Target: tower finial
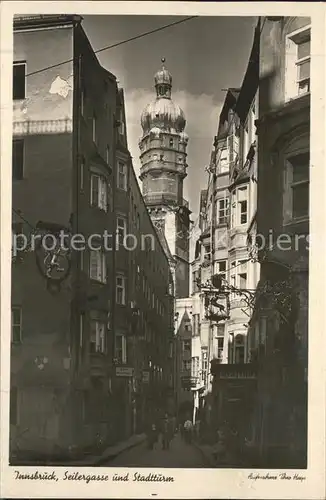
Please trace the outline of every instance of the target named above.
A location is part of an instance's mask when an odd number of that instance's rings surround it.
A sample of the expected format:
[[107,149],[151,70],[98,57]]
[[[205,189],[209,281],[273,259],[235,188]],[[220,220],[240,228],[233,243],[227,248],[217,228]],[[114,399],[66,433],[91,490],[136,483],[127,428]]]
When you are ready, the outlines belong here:
[[163,57],[162,56],[161,61],[164,68],[164,64],[166,60],[165,57]]

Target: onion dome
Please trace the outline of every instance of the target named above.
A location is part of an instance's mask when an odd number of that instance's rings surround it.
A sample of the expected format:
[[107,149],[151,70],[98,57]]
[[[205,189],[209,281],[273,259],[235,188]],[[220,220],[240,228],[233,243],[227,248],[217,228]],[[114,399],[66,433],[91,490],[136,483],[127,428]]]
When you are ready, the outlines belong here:
[[[147,133],[152,130],[158,128],[161,130],[165,130],[179,132],[183,132],[186,122],[184,114],[181,108],[171,99],[172,77],[163,65],[161,69],[154,76],[156,92],[156,99],[145,107],[141,117],[141,123],[144,133]],[[164,63],[166,59],[162,58],[162,63]]]
[[157,128],[167,130],[174,130],[177,132],[182,132],[185,127],[185,119],[184,114],[180,107],[170,99],[156,99],[155,101],[147,105],[144,110],[141,117],[141,123],[144,133]]

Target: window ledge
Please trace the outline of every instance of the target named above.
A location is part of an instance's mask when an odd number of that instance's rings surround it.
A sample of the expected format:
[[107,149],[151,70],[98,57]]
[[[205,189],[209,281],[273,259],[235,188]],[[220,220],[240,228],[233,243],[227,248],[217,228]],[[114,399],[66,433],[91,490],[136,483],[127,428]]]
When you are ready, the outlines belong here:
[[309,216],[305,216],[301,218],[292,219],[283,222],[283,227],[286,227],[303,223],[309,222],[310,219]]
[[284,100],[284,104],[289,104],[294,101],[298,101],[296,100],[303,98],[307,98],[307,96],[310,96],[311,92],[309,92],[311,91],[296,95],[292,97],[287,98]]

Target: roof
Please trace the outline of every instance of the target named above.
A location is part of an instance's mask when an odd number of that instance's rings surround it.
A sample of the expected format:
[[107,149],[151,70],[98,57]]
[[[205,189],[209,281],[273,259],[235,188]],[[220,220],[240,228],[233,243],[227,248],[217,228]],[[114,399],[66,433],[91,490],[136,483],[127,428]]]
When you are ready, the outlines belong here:
[[164,251],[169,261],[174,261],[174,259],[168,245],[163,229],[156,229],[157,234]]
[[50,27],[59,26],[70,24],[72,25],[80,23],[83,19],[80,15],[66,14],[48,14],[46,15],[14,15],[14,31],[16,31],[33,28],[38,29],[46,27]]
[[239,95],[237,101],[235,110],[240,119],[243,124],[246,119],[253,100],[257,92],[259,84],[259,69],[260,35],[260,23],[259,21],[255,29],[253,44],[248,64]]

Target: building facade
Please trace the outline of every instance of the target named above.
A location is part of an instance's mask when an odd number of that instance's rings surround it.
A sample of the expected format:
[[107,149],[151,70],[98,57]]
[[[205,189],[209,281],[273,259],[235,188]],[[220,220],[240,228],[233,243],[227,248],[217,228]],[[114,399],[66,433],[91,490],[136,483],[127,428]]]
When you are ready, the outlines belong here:
[[257,115],[257,95],[259,79],[259,44],[260,26],[258,22],[254,35],[251,54],[241,87],[228,89],[219,119],[217,134],[214,139],[213,148],[207,169],[208,175],[207,190],[201,193],[199,223],[201,235],[196,234],[195,253],[192,263],[192,273],[193,320],[195,336],[193,349],[201,355],[199,363],[202,371],[194,397],[202,425],[206,428],[208,439],[215,435],[220,424],[231,415],[239,415],[248,400],[245,390],[242,397],[231,397],[228,393],[228,384],[223,384],[220,372],[227,371],[232,364],[237,372],[250,360],[247,332],[252,309],[252,295],[259,279],[259,266],[250,253],[247,242],[248,228],[252,227],[256,212],[257,165],[255,120]]
[[261,266],[261,272],[253,315],[250,320],[249,341],[258,365],[258,389],[252,437],[259,451],[260,459],[272,465],[277,462],[282,453],[285,467],[307,467],[307,407],[308,341],[309,199],[310,132],[310,18],[283,17],[279,18],[266,18],[261,38],[260,61],[260,84],[258,130],[258,200],[256,224],[258,233],[270,240],[267,246],[256,249]]
[[[78,16],[49,15],[45,16],[17,16],[14,21],[13,118],[13,160],[12,177],[13,235],[24,234],[31,251],[14,253],[12,261],[12,317],[10,441],[11,462],[24,460],[31,461],[46,457],[59,462],[88,450],[110,444],[129,436],[146,425],[147,402],[155,393],[168,398],[171,387],[173,327],[173,281],[163,242],[152,223],[138,187],[127,145],[123,91],[118,88],[115,76],[101,67],[81,25],[82,19]],[[56,254],[43,245],[31,247],[32,236],[36,233],[48,234],[57,241],[58,230],[62,228],[75,243],[66,254],[61,247]],[[49,59],[49,46],[56,48]]]

